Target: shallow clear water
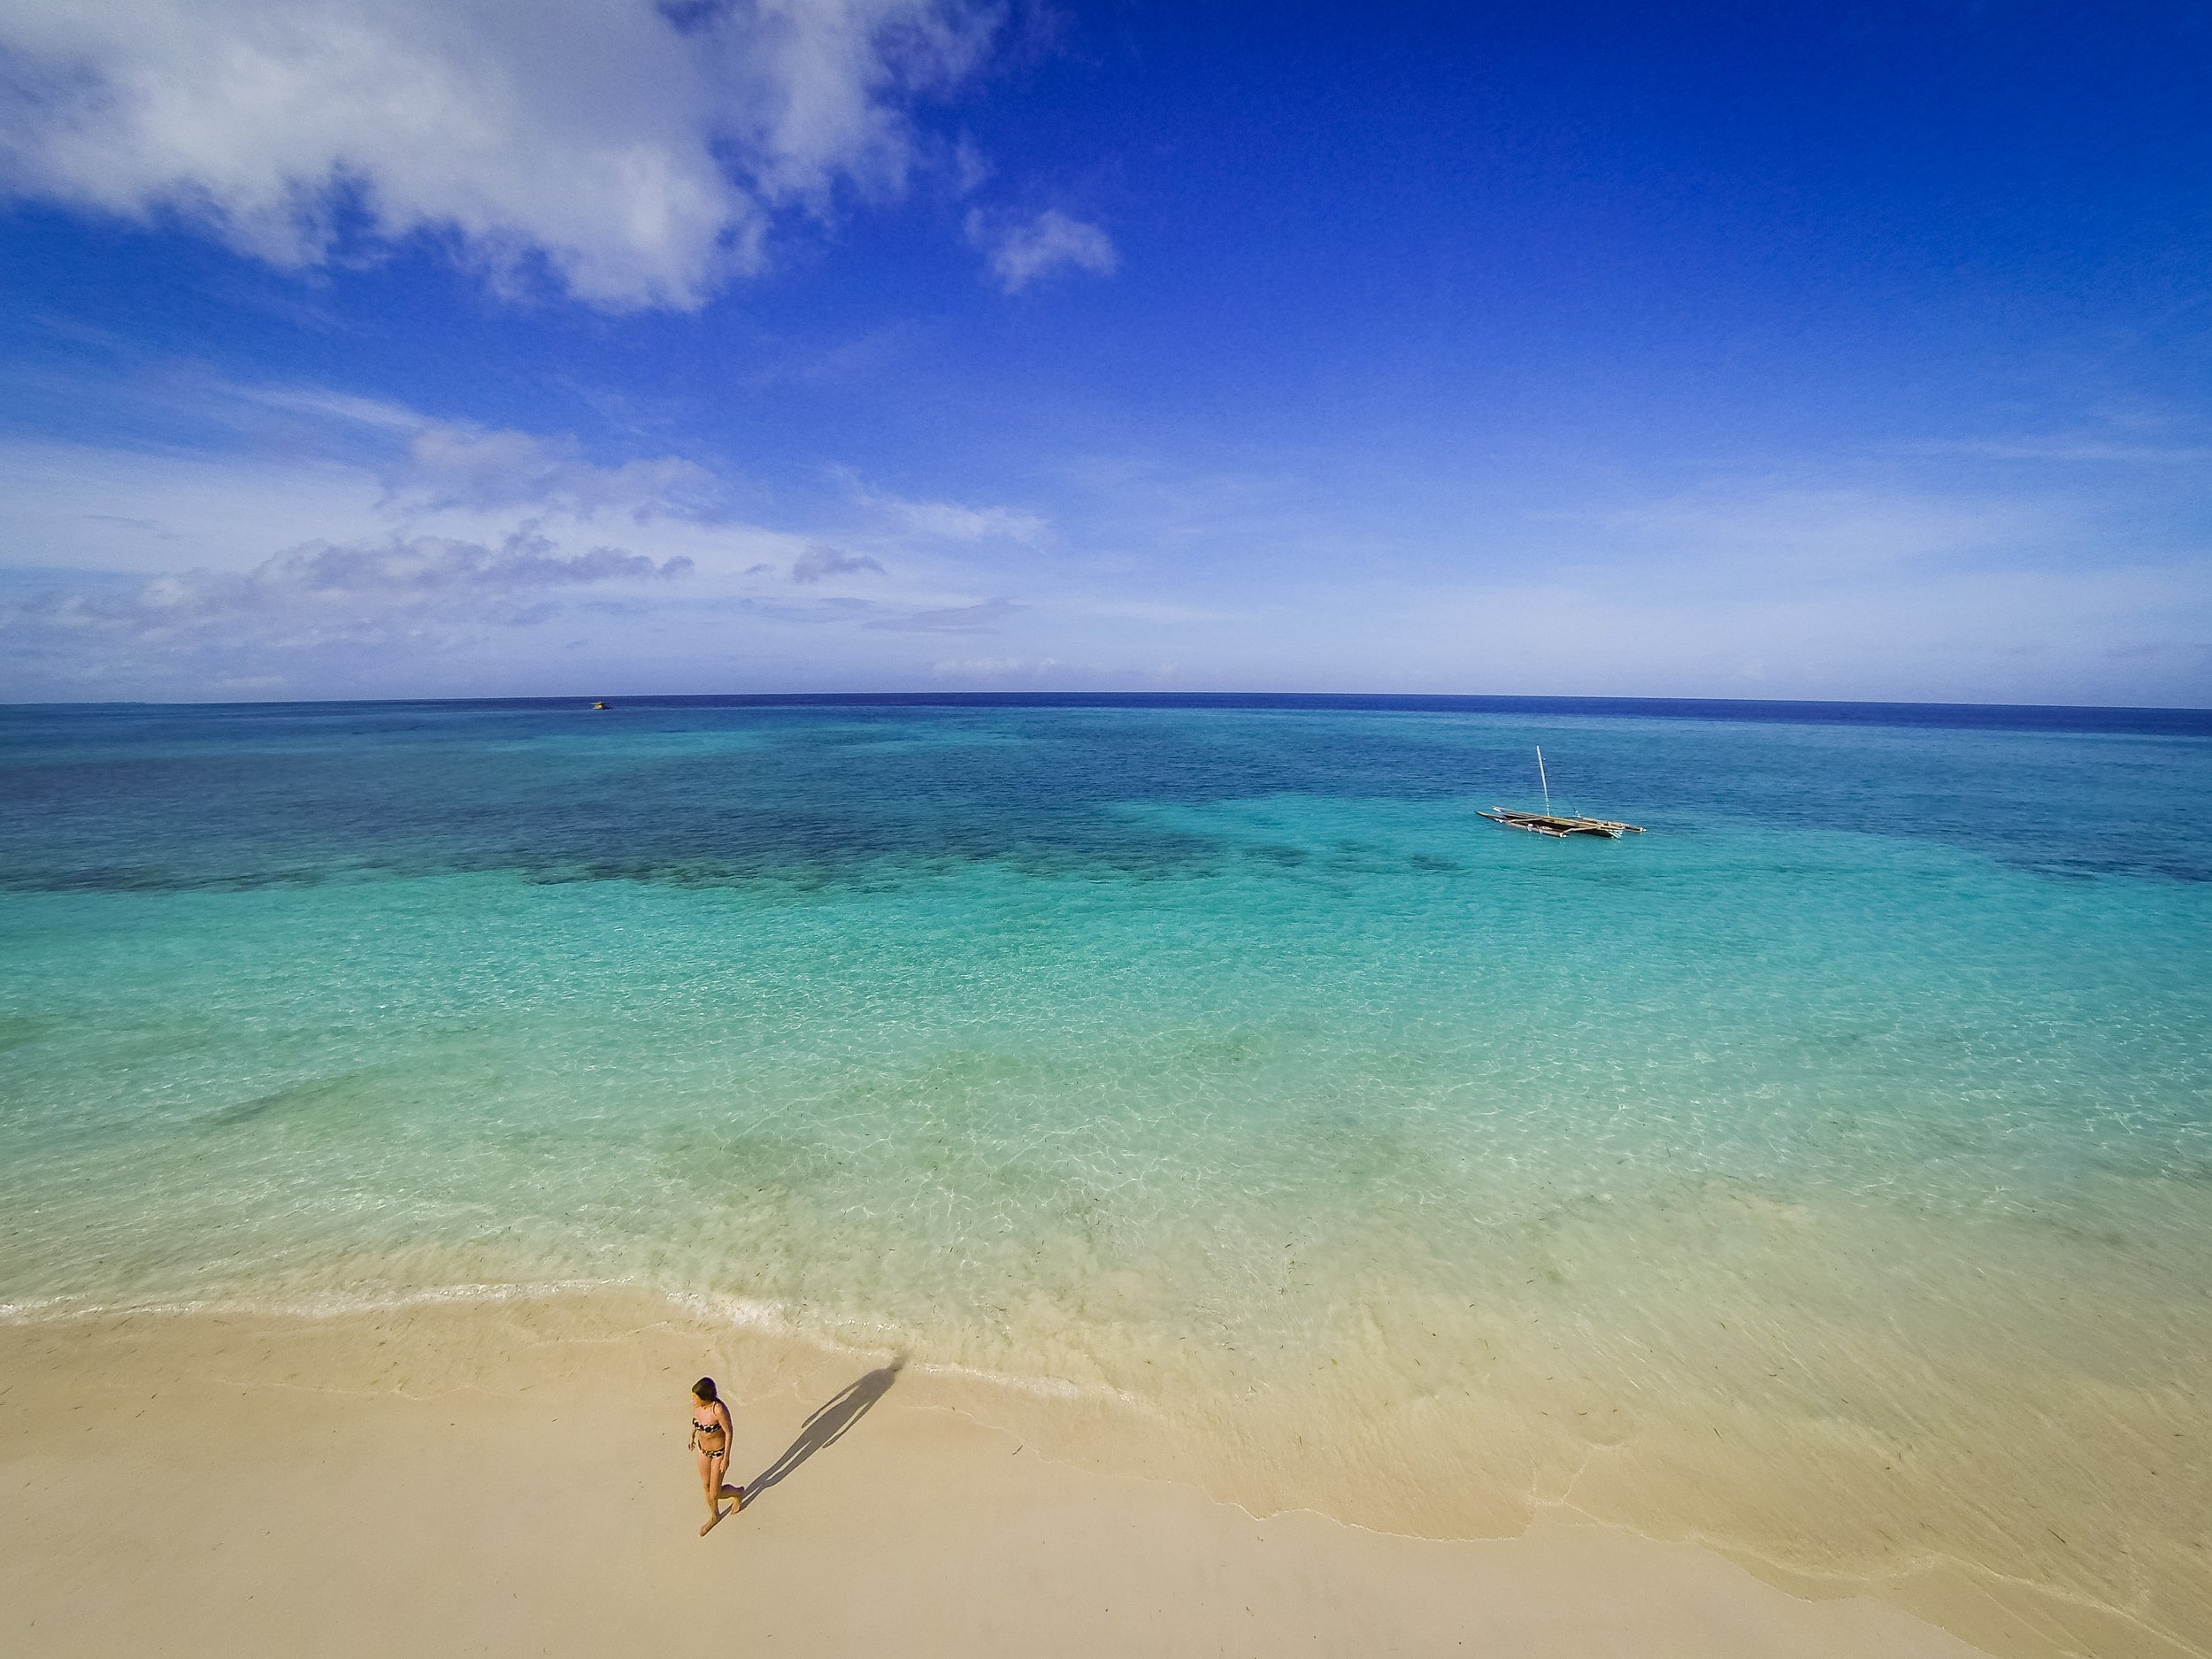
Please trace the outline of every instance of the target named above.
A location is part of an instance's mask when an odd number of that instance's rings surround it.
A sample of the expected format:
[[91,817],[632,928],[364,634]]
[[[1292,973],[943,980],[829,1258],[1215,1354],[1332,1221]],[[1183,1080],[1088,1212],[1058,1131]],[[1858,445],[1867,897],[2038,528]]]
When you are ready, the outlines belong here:
[[[1813,710],[1752,719],[1628,705],[1120,706],[1113,704],[484,704],[12,710],[0,714],[0,1300],[21,1317],[173,1302],[327,1302],[465,1285],[622,1279],[937,1363],[1126,1397],[1229,1448],[1258,1495],[1439,1529],[1500,1525],[1542,1495],[1819,1571],[1879,1571],[1932,1553],[2098,1602],[2179,1640],[2203,1636],[2204,1371],[2212,1340],[2212,718]],[[1494,828],[1475,809],[1531,800],[1536,742],[1572,805],[1649,826],[1643,838],[1559,843]]]

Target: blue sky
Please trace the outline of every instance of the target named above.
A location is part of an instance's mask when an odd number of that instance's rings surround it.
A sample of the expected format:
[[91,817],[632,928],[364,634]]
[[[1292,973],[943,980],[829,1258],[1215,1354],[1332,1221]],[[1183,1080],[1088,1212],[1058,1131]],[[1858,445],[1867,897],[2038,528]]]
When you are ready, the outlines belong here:
[[0,699],[227,698],[1009,687],[1352,690],[2212,704],[2212,21],[2195,5],[991,6],[962,0],[548,0],[529,7],[419,0],[18,0],[0,24]]

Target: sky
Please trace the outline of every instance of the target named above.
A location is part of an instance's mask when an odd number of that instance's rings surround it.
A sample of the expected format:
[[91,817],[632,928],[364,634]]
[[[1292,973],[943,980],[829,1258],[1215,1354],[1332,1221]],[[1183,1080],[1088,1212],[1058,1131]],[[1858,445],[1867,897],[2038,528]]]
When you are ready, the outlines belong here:
[[1517,4],[1338,6],[850,0],[15,0],[0,12],[0,702],[1087,688],[1820,698],[2207,707],[2212,687],[2212,10],[2190,4]]

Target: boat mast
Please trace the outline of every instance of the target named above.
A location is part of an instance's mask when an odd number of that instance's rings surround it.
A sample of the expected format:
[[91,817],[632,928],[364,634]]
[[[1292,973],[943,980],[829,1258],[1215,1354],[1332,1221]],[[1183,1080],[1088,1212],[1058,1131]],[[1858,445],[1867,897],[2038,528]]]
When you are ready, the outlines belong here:
[[1546,816],[1551,816],[1551,805],[1548,791],[1548,779],[1546,775],[1540,746],[1537,746],[1535,750],[1540,773],[1540,784],[1542,787]]

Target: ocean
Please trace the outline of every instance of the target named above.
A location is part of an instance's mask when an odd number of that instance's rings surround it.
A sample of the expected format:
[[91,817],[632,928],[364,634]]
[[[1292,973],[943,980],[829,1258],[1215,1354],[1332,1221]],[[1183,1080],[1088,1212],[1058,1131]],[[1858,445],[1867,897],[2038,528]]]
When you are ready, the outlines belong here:
[[[2212,715],[2180,712],[1472,698],[954,697],[17,708],[0,711],[0,1305],[17,1321],[126,1309],[341,1309],[626,1286],[691,1310],[1145,1415],[1215,1450],[1236,1494],[1438,1535],[1509,1532],[1548,1502],[1837,1585],[1946,1569],[2139,1627],[2147,1653],[2212,1647]],[[1563,843],[1496,828],[1478,810],[1536,803],[1540,743],[1557,802],[1649,833]]]

